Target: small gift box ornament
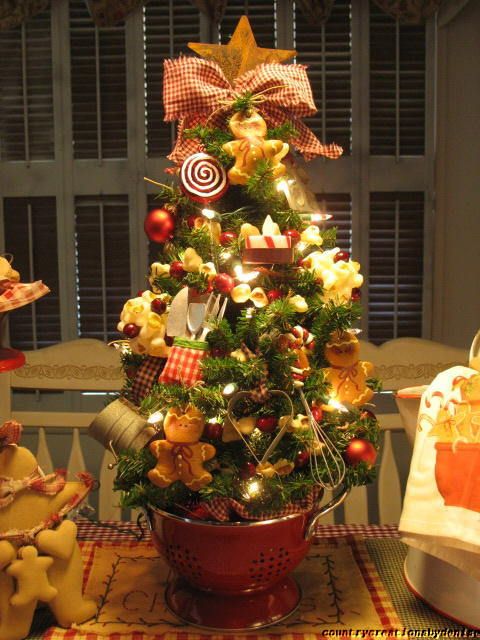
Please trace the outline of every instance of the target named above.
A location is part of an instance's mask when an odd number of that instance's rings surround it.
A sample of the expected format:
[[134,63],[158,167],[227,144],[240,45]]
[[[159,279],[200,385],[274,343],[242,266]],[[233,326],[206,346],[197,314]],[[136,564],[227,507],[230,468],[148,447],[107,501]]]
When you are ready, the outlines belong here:
[[280,234],[280,230],[277,224],[273,222],[271,217],[267,216],[264,222],[261,235],[253,234],[246,235],[245,240],[245,247],[242,258],[243,264],[291,264],[294,260],[294,254],[291,238]]
[[208,350],[208,342],[197,340],[190,340],[186,338],[178,337],[174,341],[173,346],[165,366],[159,378],[159,383],[174,384],[182,384],[186,386],[192,386],[202,379],[201,368],[201,361],[206,357]]

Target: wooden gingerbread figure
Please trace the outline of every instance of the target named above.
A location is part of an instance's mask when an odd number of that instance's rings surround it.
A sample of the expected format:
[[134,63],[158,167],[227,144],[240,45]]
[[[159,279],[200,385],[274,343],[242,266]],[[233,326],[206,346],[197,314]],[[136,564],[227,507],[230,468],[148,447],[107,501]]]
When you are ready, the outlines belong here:
[[235,158],[235,164],[228,172],[228,177],[231,184],[238,185],[245,185],[250,177],[254,174],[258,164],[261,160],[268,160],[273,173],[273,179],[279,178],[286,173],[286,167],[281,161],[287,154],[289,150],[289,144],[279,140],[266,140],[267,130],[266,122],[257,110],[253,108],[246,112],[237,112],[230,118],[229,127],[236,140],[223,144],[223,150],[229,155]]
[[374,394],[373,390],[367,386],[367,379],[373,375],[373,365],[369,362],[359,360],[360,352],[360,345],[354,331],[335,331],[326,345],[325,350],[325,356],[330,366],[324,369],[325,378],[332,386],[331,398],[341,403],[346,403],[356,406],[360,406],[370,401]]
[[164,421],[165,440],[156,440],[150,444],[150,450],[157,459],[157,465],[147,473],[152,483],[162,488],[167,487],[178,479],[193,491],[197,491],[212,481],[212,475],[203,467],[203,463],[215,457],[216,449],[211,444],[199,442],[205,425],[205,419],[203,414],[191,405],[185,410],[175,407],[169,409]]

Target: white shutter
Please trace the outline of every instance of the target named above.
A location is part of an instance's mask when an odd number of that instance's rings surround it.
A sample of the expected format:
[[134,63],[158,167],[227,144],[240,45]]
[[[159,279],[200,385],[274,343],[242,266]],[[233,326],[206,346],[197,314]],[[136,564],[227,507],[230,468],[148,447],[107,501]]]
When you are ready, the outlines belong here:
[[331,193],[327,194],[316,194],[322,212],[332,215],[332,219],[326,223],[326,228],[337,227],[337,246],[342,249],[351,253],[352,249],[352,213],[351,198],[350,194],[342,193],[336,194]]
[[12,346],[27,350],[43,347],[58,342],[61,338],[59,295],[59,283],[57,259],[57,237],[55,197],[38,197],[34,198],[4,198],[5,250],[14,255],[14,267],[20,272],[23,283],[40,279],[51,289],[51,293],[34,303],[13,311],[9,314],[10,338]]
[[425,144],[425,101],[426,47],[425,26],[401,25],[371,2],[370,7],[370,151],[372,155],[420,156],[424,154]]
[[90,159],[125,158],[127,154],[126,66],[125,31],[124,25],[111,28],[99,28],[95,26],[83,0],[70,0],[70,11],[71,82],[74,156],[77,159]]
[[325,25],[310,24],[299,8],[295,8],[295,41],[298,52],[297,62],[308,65],[307,72],[311,83],[314,97],[318,111],[314,116],[305,120],[319,138],[325,143],[335,142],[343,147],[345,156],[349,154],[351,149],[351,2],[347,0],[336,0],[329,19]]
[[29,20],[26,24],[18,28],[0,31],[0,160],[15,161],[46,160],[54,157],[54,135],[51,32],[50,12],[46,11]]
[[368,288],[368,306],[369,340],[375,343],[380,343],[390,339],[407,336],[420,337],[422,330],[423,273],[424,192],[371,192],[370,209],[369,259],[370,269]]
[[166,58],[189,52],[187,45],[188,41],[199,41],[200,19],[198,10],[187,0],[175,1],[171,0],[161,1],[157,0],[148,3],[145,8],[145,55],[147,130],[148,157],[162,157],[170,153],[175,135],[174,125],[163,121],[164,115],[162,89],[163,77],[163,63]]
[[119,338],[116,328],[124,302],[130,297],[130,283],[129,210],[127,196],[82,196],[75,199],[75,214],[78,304],[78,327],[80,337],[98,338],[105,341]]
[[219,42],[223,43],[227,43],[230,39],[241,16],[247,14],[258,46],[264,48],[275,48],[277,44],[277,1],[273,0],[258,0],[254,1],[242,0],[229,0],[221,23],[219,26]]

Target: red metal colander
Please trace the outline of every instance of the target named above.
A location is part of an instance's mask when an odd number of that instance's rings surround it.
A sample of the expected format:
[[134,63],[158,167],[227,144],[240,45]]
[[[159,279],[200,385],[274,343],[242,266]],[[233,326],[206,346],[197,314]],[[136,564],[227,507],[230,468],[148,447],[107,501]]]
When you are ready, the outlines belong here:
[[152,508],[147,513],[152,535],[153,544],[177,577],[168,587],[166,593],[167,606],[180,618],[190,623],[205,627],[224,630],[257,628],[275,623],[289,615],[299,605],[300,591],[294,580],[289,575],[308,553],[316,522],[324,515],[342,503],[349,492],[345,489],[329,503],[308,514],[296,514],[259,522],[209,522],[183,518]]

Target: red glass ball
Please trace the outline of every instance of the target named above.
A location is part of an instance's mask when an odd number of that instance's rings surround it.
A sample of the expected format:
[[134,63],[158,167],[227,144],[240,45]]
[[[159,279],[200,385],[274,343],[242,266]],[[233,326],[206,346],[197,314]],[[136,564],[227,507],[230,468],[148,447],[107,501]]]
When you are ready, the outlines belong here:
[[361,298],[361,290],[358,288],[353,288],[352,291],[351,296],[351,300],[354,301],[359,301]]
[[124,335],[129,338],[135,338],[140,332],[140,327],[132,323],[129,323],[124,326],[123,331]]
[[225,247],[227,246],[238,237],[236,233],[232,231],[225,231],[220,234],[220,238],[219,239],[221,246]]
[[310,453],[307,451],[302,451],[297,454],[297,455],[295,459],[295,467],[298,468],[303,468],[308,462],[310,458]]
[[291,238],[292,246],[293,246],[300,241],[301,235],[299,231],[295,229],[288,229],[283,232],[283,235]]
[[138,290],[136,295],[137,297],[141,297],[143,295],[144,291],[145,290]]
[[240,477],[243,479],[247,479],[253,477],[256,473],[256,468],[255,464],[251,462],[247,462],[240,470]]
[[234,279],[229,274],[223,273],[219,273],[221,274],[216,275],[213,281],[214,287],[219,293],[225,294],[229,294],[235,286]]
[[323,416],[323,412],[321,408],[316,406],[312,406],[314,407],[311,407],[311,411],[313,418],[317,421],[315,422],[319,423],[322,421]]
[[282,292],[278,289],[273,289],[269,291],[266,294],[269,301],[270,302],[272,302],[279,299],[283,297],[283,296]]
[[359,438],[353,438],[347,446],[344,453],[344,457],[347,463],[353,466],[365,461],[368,465],[372,465],[375,463],[377,456],[377,452],[373,444],[367,440]]
[[350,256],[349,252],[341,250],[336,254],[334,258],[334,262],[345,261],[345,262],[349,261],[350,257]]
[[181,280],[184,277],[186,272],[185,271],[183,267],[183,263],[180,261],[175,261],[171,263],[169,272],[171,277]]
[[157,298],[151,301],[151,310],[156,313],[160,315],[161,315],[166,312],[167,306],[167,305],[165,301],[159,298]]
[[150,241],[157,243],[165,243],[173,237],[175,226],[175,220],[173,214],[168,210],[164,208],[149,210],[144,222],[144,229],[146,234]]
[[221,423],[213,422],[207,422],[204,428],[203,436],[209,439],[216,440],[220,440],[222,436],[223,430],[223,426]]
[[278,423],[278,419],[274,416],[268,416],[264,417],[259,417],[256,422],[256,427],[261,431],[265,433],[269,433],[273,432],[276,428]]

